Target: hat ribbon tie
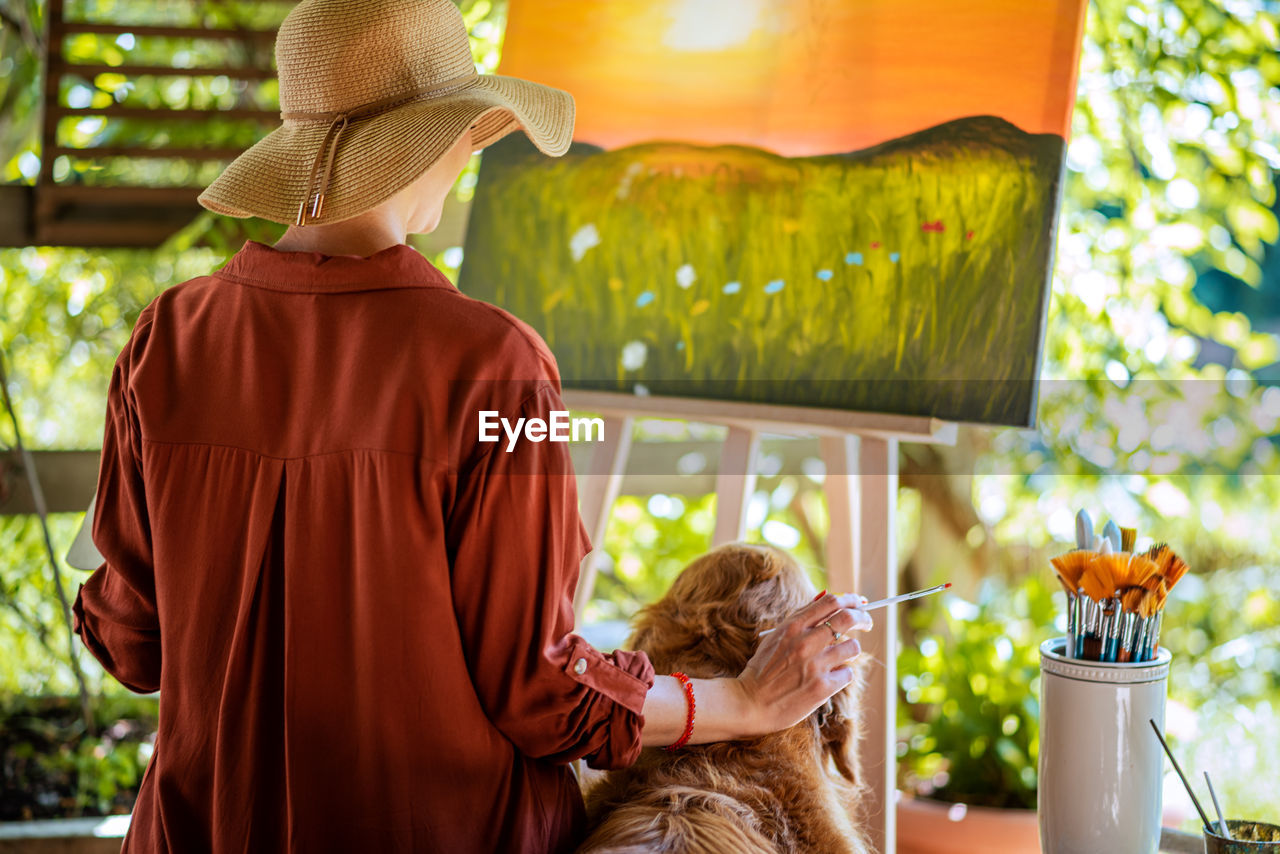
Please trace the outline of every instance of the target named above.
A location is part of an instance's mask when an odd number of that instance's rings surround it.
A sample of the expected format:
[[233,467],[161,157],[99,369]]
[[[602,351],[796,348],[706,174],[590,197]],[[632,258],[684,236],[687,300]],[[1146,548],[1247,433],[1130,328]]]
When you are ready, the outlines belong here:
[[[339,112],[280,112],[281,119],[320,120],[329,120],[329,126],[311,167],[307,182],[308,194],[300,204],[295,224],[301,226],[306,218],[316,219],[322,215],[323,204],[330,178],[339,138],[351,120],[382,113],[404,104],[433,98],[459,88],[479,77],[474,70],[470,73],[408,94],[400,94]],[[312,196],[312,190],[322,162],[324,166],[318,191]],[[312,202],[310,214],[305,211],[308,201]]]

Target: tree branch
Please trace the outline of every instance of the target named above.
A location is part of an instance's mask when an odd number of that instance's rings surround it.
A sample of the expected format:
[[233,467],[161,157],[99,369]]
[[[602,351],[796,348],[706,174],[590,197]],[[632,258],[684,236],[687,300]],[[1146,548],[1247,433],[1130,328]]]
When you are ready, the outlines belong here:
[[38,57],[43,56],[43,38],[34,31],[28,18],[17,18],[6,5],[0,5],[0,24],[7,25],[16,31],[31,53]]

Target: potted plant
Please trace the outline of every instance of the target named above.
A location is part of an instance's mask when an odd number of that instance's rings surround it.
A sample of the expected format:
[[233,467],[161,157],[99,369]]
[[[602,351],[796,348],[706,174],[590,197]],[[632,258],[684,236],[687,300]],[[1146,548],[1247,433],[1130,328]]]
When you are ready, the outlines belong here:
[[979,851],[989,854],[1039,854],[1036,806],[1037,783],[1039,642],[1052,634],[1057,612],[1051,590],[1042,578],[1032,577],[1017,588],[991,578],[982,581],[973,603],[957,596],[925,601],[905,617],[905,641],[898,660],[901,695],[905,703],[899,703],[899,763],[898,851],[902,854],[944,854]]

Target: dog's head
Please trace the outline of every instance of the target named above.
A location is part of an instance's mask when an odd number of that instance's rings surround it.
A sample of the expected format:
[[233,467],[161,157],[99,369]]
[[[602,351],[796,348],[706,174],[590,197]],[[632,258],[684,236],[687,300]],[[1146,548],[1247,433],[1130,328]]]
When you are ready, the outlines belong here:
[[[737,677],[757,649],[759,631],[779,625],[790,615],[813,600],[817,592],[800,565],[787,552],[767,545],[732,543],[709,551],[684,568],[663,598],[639,611],[628,646],[646,652],[658,673],[682,671],[694,678]],[[861,656],[854,662],[855,681],[835,695],[799,726],[812,726],[839,773],[853,784],[859,783],[856,744],[859,719],[857,697],[864,676]]]

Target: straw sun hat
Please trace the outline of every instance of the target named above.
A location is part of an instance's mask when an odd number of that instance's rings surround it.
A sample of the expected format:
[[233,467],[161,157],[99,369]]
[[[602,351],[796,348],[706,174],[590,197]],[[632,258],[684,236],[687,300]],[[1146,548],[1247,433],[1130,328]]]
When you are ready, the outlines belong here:
[[374,207],[416,180],[472,128],[473,149],[480,149],[521,128],[540,151],[551,156],[563,155],[571,145],[575,103],[568,92],[513,77],[477,74],[464,20],[451,0],[303,0],[290,11],[278,30],[275,45],[282,124],[236,158],[198,197],[199,204],[217,213],[242,218],[254,216],[288,225],[321,224],[346,220]]

